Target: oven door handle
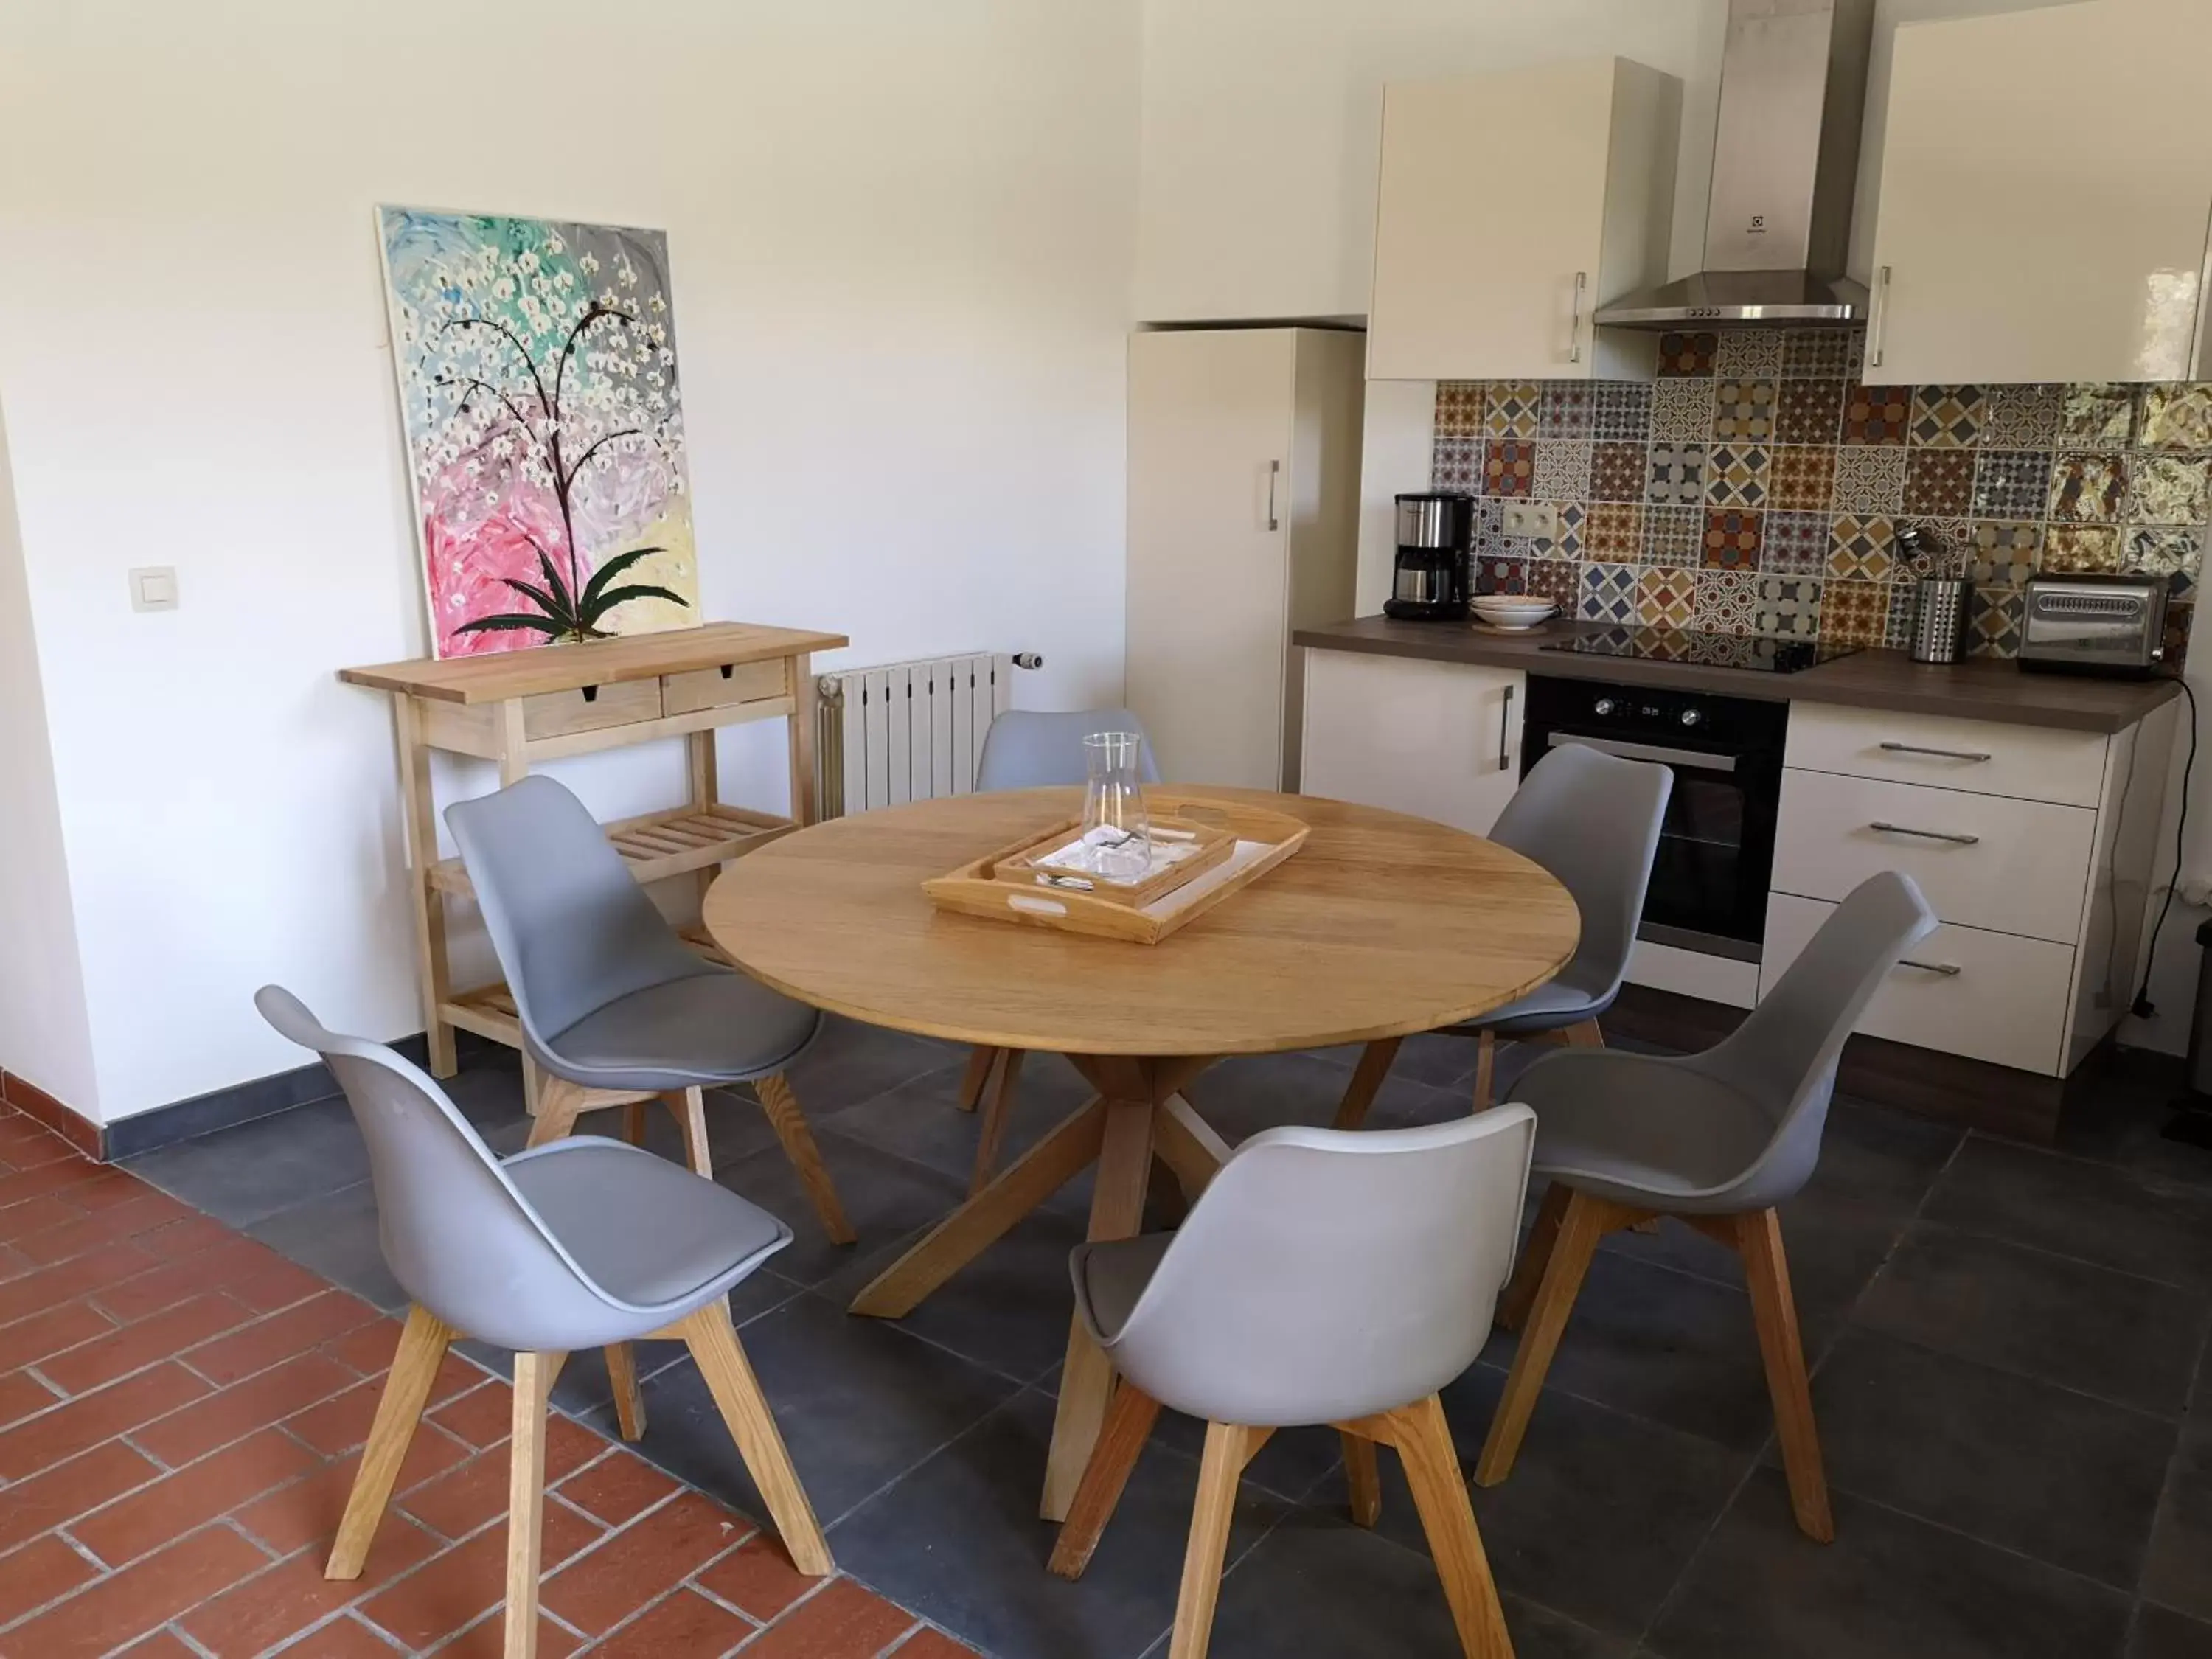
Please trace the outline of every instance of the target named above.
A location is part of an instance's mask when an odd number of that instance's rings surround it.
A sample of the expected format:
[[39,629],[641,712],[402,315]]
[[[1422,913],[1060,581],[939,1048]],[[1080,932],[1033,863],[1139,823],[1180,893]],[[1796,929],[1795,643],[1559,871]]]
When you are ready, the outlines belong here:
[[1581,745],[1618,757],[1702,770],[1732,773],[1737,769],[1737,757],[1613,738],[1553,732],[1547,735],[1547,747]]

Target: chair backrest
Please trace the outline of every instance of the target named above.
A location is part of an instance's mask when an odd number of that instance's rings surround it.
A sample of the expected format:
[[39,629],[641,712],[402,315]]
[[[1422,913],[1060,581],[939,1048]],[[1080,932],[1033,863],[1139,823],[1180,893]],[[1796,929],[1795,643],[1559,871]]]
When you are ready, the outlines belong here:
[[1532,769],[1497,821],[1490,837],[1539,863],[1568,888],[1581,914],[1582,933],[1575,957],[1558,977],[1565,985],[1606,1000],[1618,994],[1633,946],[1674,778],[1664,765],[1622,758],[1576,743],[1553,748]]
[[1937,919],[1911,877],[1893,870],[1871,876],[1847,896],[1744,1022],[1723,1042],[1688,1063],[1749,1097],[1776,1126],[1766,1147],[1729,1192],[1730,1201],[1745,1209],[1766,1208],[1796,1192],[1814,1171],[1843,1045],[1882,981],[1911,945],[1936,929]]
[[433,1079],[386,1046],[330,1032],[291,993],[272,984],[256,993],[256,1007],[288,1039],[320,1054],[344,1091],[368,1152],[383,1253],[391,1271],[410,1297],[455,1328],[499,1346],[527,1350],[566,1350],[565,1332],[602,1327],[617,1302],[597,1288],[515,1188],[478,1135]]
[[1220,1170],[1177,1233],[1114,1343],[1116,1366],[1166,1405],[1214,1420],[1265,1426],[1325,1422],[1395,1407],[1433,1393],[1472,1364],[1489,1335],[1495,1297],[1512,1262],[1534,1141],[1534,1114],[1515,1104],[1435,1127],[1368,1133],[1285,1127],[1248,1139]]
[[1103,708],[1062,713],[1008,710],[995,716],[989,728],[979,758],[975,787],[978,793],[1085,782],[1087,765],[1083,738],[1097,732],[1133,732],[1139,734],[1139,781],[1156,784],[1161,779],[1141,723],[1126,708]]
[[549,776],[530,775],[490,795],[453,804],[446,812],[526,1034],[540,1050],[576,1022],[623,995],[714,969],[682,943],[576,796]]

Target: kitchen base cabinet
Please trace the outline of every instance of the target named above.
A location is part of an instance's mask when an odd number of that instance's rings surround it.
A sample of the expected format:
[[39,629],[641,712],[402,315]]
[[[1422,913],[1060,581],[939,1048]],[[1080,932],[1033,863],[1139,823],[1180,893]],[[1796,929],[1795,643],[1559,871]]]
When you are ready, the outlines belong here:
[[1525,678],[1520,671],[1312,649],[1307,653],[1301,793],[1382,807],[1442,822],[1472,833],[1486,835],[1519,783]]

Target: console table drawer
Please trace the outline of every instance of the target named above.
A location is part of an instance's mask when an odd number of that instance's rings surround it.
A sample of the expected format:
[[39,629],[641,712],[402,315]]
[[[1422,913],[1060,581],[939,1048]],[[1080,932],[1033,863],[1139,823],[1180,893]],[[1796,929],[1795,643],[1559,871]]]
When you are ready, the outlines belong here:
[[678,715],[700,710],[784,696],[790,690],[785,660],[773,660],[687,672],[666,676],[659,682],[661,711],[668,715]]

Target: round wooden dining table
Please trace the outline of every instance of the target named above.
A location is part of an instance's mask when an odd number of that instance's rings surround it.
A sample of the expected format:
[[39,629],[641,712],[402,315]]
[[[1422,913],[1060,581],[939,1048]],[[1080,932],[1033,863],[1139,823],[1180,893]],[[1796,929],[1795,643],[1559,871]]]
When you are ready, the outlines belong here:
[[[1404,1036],[1470,1019],[1525,995],[1559,972],[1577,944],[1579,915],[1567,890],[1537,864],[1498,844],[1428,820],[1328,799],[1206,787],[1189,793],[1287,812],[1310,826],[1304,845],[1284,863],[1154,945],[1085,936],[938,910],[921,883],[1075,816],[1081,790],[1053,788],[952,797],[870,811],[799,830],[732,863],[708,893],[703,921],[714,943],[746,972],[796,1000],[870,1024],[982,1047],[1065,1054],[1097,1096],[1051,1131],[861,1291],[852,1312],[900,1318],[1086,1167],[1097,1165],[1088,1236],[1095,1241],[1136,1234],[1156,1158],[1194,1199],[1231,1151],[1181,1093],[1190,1080],[1220,1057],[1365,1042],[1340,1117],[1363,1114]],[[1073,1320],[1041,1509],[1047,1519],[1063,1519],[1100,1429],[1113,1383],[1110,1362]]]

